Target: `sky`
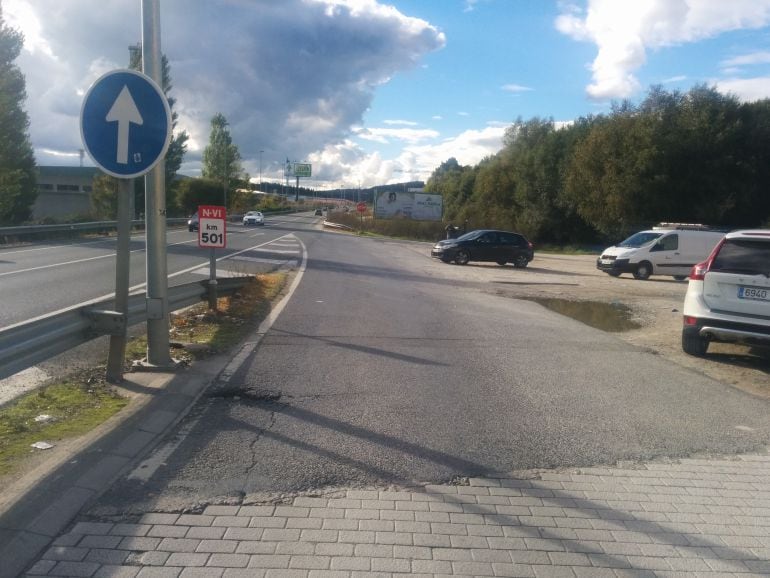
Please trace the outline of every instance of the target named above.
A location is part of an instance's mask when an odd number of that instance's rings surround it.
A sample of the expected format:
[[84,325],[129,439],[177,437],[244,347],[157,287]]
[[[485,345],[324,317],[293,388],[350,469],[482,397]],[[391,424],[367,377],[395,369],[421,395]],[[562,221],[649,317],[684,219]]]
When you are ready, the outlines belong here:
[[[453,157],[462,165],[474,165],[501,149],[505,129],[518,119],[549,118],[564,124],[582,116],[609,112],[612,103],[624,99],[639,103],[653,84],[681,92],[703,83],[748,102],[770,97],[770,0],[160,0],[161,47],[170,64],[178,127],[189,132],[188,150],[180,173],[198,177],[214,114],[223,113],[252,181],[281,181],[286,160],[312,163],[312,176],[300,184],[319,189],[364,187],[426,179],[443,162]],[[128,66],[128,47],[142,40],[142,0],[0,0],[4,22],[24,34],[26,46],[16,62],[26,77],[30,135],[38,165],[79,165],[82,147],[79,122],[81,103],[91,84],[106,72]]]

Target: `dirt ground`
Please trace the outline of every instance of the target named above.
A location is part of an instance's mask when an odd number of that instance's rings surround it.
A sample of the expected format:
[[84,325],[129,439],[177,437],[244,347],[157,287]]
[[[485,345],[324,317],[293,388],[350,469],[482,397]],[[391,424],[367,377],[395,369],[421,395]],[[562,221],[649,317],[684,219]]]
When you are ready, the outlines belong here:
[[[672,277],[654,276],[646,281],[635,280],[630,274],[613,278],[595,269],[595,256],[581,256],[546,254],[540,253],[525,271],[516,270],[507,266],[503,269],[495,265],[469,265],[475,268],[488,270],[487,275],[493,275],[494,293],[514,297],[556,297],[562,299],[624,304],[632,310],[633,319],[641,324],[641,328],[617,333],[617,336],[637,346],[645,347],[667,359],[705,374],[756,396],[770,398],[770,352],[741,345],[711,343],[707,358],[695,358],[684,353],[681,348],[682,308],[688,281],[677,282]],[[506,279],[501,281],[504,270]],[[445,267],[455,267],[441,263]]]

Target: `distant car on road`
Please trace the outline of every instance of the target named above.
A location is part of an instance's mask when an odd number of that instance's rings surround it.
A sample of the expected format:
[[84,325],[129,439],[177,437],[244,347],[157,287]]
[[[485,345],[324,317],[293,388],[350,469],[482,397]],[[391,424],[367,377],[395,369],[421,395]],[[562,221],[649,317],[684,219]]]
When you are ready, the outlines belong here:
[[323,213],[322,209],[318,208],[320,209],[316,209],[314,214],[316,215],[314,216],[322,216],[323,214]]
[[458,264],[464,265],[471,261],[488,261],[495,262],[502,266],[510,262],[517,268],[525,268],[534,257],[533,245],[520,233],[485,229],[472,231],[457,238],[439,241],[433,248],[431,252],[432,256],[448,263],[453,261]]
[[264,225],[264,217],[262,213],[258,211],[248,211],[243,217],[242,221],[244,226],[253,225]]
[[188,220],[187,225],[188,223],[188,229],[190,232],[197,231],[199,228],[199,219],[198,214],[196,211]]
[[728,233],[714,249],[706,261],[697,264],[692,268],[683,309],[682,349],[687,353],[696,356],[705,356],[710,342],[737,342],[770,346],[770,230],[745,230]]

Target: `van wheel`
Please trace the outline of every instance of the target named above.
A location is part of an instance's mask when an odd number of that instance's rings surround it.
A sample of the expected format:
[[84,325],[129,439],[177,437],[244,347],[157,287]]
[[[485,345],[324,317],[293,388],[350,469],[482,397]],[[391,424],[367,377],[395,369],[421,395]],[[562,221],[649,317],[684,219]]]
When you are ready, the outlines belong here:
[[636,279],[641,280],[647,280],[652,273],[652,265],[646,261],[642,261],[637,267],[633,274]]
[[701,357],[705,356],[709,345],[709,340],[692,331],[683,330],[682,335],[682,348],[684,352],[692,356]]

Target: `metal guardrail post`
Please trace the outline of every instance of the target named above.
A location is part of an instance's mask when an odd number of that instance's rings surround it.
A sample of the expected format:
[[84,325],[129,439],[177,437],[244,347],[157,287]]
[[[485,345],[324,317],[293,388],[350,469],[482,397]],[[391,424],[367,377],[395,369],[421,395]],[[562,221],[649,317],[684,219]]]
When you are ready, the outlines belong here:
[[[124,334],[127,327],[146,321],[145,293],[128,296],[126,316],[116,312],[113,299],[104,300],[14,325],[0,330],[0,380],[25,369],[85,343],[101,335]],[[208,280],[171,287],[168,291],[169,310],[174,311],[206,300],[208,295]],[[250,281],[253,277],[218,279],[217,289],[219,296],[232,294]]]

